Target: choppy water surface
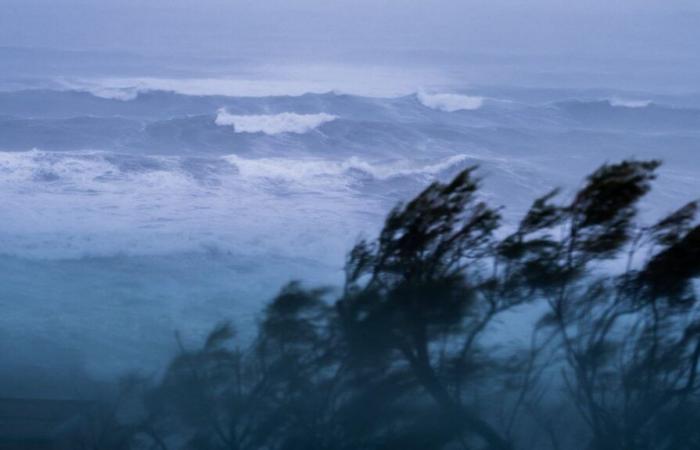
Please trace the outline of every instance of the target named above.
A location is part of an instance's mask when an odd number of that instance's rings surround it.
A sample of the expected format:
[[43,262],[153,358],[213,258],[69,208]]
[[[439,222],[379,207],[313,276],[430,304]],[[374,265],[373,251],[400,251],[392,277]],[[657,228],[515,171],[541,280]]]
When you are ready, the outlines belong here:
[[312,283],[339,284],[344,254],[360,236],[376,233],[387,210],[397,202],[409,198],[434,179],[446,179],[465,166],[479,164],[484,181],[484,197],[505,206],[505,221],[512,224],[531,200],[556,185],[573,190],[583,175],[603,163],[628,157],[664,159],[665,163],[656,189],[643,211],[650,218],[700,194],[700,99],[691,96],[603,91],[484,89],[415,92],[396,95],[353,95],[336,92],[241,96],[241,86],[209,81],[204,91],[191,90],[203,80],[92,80],[47,89],[20,89],[0,91],[0,309],[1,350],[21,363],[43,364],[25,354],[27,350],[65,355],[92,374],[113,374],[133,366],[157,367],[174,347],[173,331],[178,329],[187,340],[201,336],[215,322],[226,317],[238,322],[244,333],[262,302],[288,280],[296,277]]

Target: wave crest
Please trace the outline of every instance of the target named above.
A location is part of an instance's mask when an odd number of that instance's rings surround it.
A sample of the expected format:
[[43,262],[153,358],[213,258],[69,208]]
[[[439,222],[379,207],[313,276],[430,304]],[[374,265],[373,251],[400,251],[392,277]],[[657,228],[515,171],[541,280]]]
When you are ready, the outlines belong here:
[[24,152],[0,152],[0,188],[7,213],[0,227],[0,254],[42,258],[75,258],[123,254],[153,255],[200,250],[213,243],[221,249],[249,254],[278,254],[331,262],[342,256],[350,234],[381,223],[387,206],[424,187],[427,182],[448,176],[475,158],[466,155],[416,162],[402,160],[379,162],[358,158],[338,159],[276,157],[270,158],[247,158],[236,155],[206,157],[123,154],[97,151],[53,152],[35,150]]
[[609,100],[609,104],[613,107],[636,108],[644,108],[650,106],[652,102],[651,100],[636,100],[626,99],[618,97],[614,97]]
[[301,114],[285,112],[285,113],[270,115],[233,115],[228,113],[225,109],[221,109],[218,113],[215,122],[218,126],[233,126],[236,133],[263,133],[269,135],[274,135],[284,133],[304,134],[317,128],[324,124],[335,120],[337,116],[325,113],[313,114]]
[[292,160],[287,158],[262,158],[250,159],[231,154],[223,158],[237,168],[241,176],[249,178],[262,178],[275,179],[304,184],[326,180],[336,184],[345,177],[345,181],[351,181],[356,178],[356,174],[363,174],[363,179],[368,179],[382,181],[400,177],[414,177],[431,179],[450,169],[463,166],[471,158],[467,155],[461,154],[423,165],[407,164],[398,162],[382,164],[372,163],[361,158],[353,157],[343,160],[303,159]]
[[440,94],[430,94],[423,92],[418,92],[417,97],[420,103],[429,108],[441,111],[449,112],[453,112],[465,110],[475,110],[480,109],[483,105],[484,100],[483,97],[444,93]]

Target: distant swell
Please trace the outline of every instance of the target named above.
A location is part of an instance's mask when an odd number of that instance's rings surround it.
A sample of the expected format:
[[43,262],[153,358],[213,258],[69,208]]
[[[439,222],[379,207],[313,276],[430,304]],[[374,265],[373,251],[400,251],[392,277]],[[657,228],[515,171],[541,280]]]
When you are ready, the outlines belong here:
[[230,114],[224,109],[218,111],[215,123],[221,126],[233,126],[236,133],[263,133],[269,135],[274,135],[284,133],[288,133],[303,134],[315,129],[324,124],[335,120],[336,116],[324,113],[316,114],[307,114],[285,113],[270,115],[236,115]]

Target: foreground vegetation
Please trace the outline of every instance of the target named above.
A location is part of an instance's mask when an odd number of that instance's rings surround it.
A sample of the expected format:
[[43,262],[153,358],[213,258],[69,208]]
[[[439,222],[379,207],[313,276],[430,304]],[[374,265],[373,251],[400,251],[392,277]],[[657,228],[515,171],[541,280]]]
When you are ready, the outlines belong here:
[[74,433],[74,448],[113,449],[281,450],[430,449],[512,449],[679,450],[700,448],[700,383],[697,375],[700,358],[700,320],[694,279],[700,275],[700,228],[695,221],[697,203],[688,204],[655,224],[642,225],[637,218],[637,204],[649,191],[659,163],[652,161],[628,161],[598,168],[568,202],[555,190],[536,200],[515,229],[505,233],[498,210],[480,200],[474,168],[466,169],[447,184],[435,182],[410,202],[391,210],[377,239],[361,242],[348,254],[343,292],[289,284],[264,308],[254,340],[240,341],[229,323],[217,326],[200,349],[183,348],[158,380],[128,377],[118,399],[90,413]]

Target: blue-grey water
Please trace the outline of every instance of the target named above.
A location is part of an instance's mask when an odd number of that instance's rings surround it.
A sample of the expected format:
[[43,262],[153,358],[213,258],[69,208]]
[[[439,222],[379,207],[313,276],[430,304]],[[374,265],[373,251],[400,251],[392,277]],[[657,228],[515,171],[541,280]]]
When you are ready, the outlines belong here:
[[559,185],[569,192],[597,165],[626,158],[661,158],[664,162],[656,188],[641,211],[650,219],[700,195],[700,94],[620,89],[553,89],[460,85],[459,79],[439,80],[431,85],[420,77],[392,82],[387,76],[360,86],[329,82],[265,81],[218,76],[210,78],[107,77],[19,78],[3,81],[0,98],[0,352],[17,366],[52,367],[68,362],[91,376],[110,376],[131,369],[156,370],[175,349],[175,330],[188,342],[197,340],[218,320],[233,319],[245,337],[264,301],[291,278],[314,284],[340,285],[345,253],[359,237],[376,234],[389,207],[412,196],[434,179],[446,179],[468,165],[479,165],[486,199],[505,206],[504,221],[513,224],[532,199]]

